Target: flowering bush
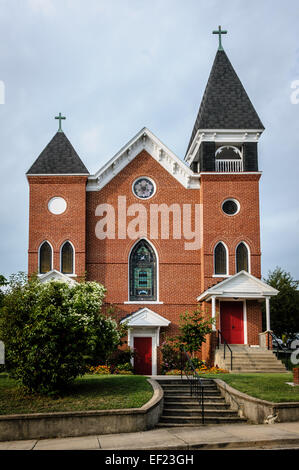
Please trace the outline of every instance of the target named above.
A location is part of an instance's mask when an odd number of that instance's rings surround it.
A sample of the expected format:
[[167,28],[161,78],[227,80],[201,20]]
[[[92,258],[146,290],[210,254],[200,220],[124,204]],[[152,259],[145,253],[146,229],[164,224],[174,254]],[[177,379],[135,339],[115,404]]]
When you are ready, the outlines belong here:
[[[201,367],[196,369],[196,373],[197,371],[198,375],[207,374],[214,374],[225,373],[229,373],[229,371],[224,369],[219,368],[218,365],[211,367],[205,366],[207,365],[202,365]],[[181,370],[177,369],[173,369],[166,372],[166,375],[181,375]]]
[[92,374],[103,375],[110,375],[110,369],[108,366],[104,365],[100,365],[96,366],[91,366],[88,370],[88,372]]
[[36,276],[29,280],[20,276],[11,279],[0,309],[0,339],[4,341],[6,349],[6,364],[13,376],[31,391],[47,394],[54,394],[62,390],[78,376],[85,373],[87,365],[104,363],[108,354],[117,348],[120,343],[123,332],[112,318],[101,314],[101,308],[105,293],[105,287],[95,282],[86,282],[78,283],[73,286],[60,281],[52,281],[45,283],[40,283]]

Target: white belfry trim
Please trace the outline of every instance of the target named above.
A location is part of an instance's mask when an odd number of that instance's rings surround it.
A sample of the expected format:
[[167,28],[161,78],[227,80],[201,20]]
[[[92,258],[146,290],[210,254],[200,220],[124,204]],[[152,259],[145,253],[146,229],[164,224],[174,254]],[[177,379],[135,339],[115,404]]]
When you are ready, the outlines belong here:
[[186,188],[195,189],[199,189],[200,185],[199,178],[199,174],[194,174],[192,170],[172,152],[150,131],[146,128],[142,128],[140,132],[97,172],[93,175],[89,175],[86,191],[98,191],[106,185],[136,157],[142,150],[146,150],[162,167]]

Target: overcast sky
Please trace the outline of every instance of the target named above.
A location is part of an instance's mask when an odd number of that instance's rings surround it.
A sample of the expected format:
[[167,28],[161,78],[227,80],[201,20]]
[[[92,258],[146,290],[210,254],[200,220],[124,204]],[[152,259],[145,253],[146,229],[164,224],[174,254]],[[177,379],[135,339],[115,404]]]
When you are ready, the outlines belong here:
[[183,158],[217,49],[218,39],[211,32],[220,25],[229,32],[223,39],[224,48],[266,128],[259,145],[259,165],[263,173],[260,184],[262,261],[263,276],[278,265],[299,279],[298,251],[299,227],[298,199],[299,137],[299,104],[291,104],[291,83],[299,78],[299,0],[224,0],[0,0],[0,79],[5,85],[5,104],[0,104],[0,188],[1,194],[0,215],[1,219],[0,272],[6,275],[27,269],[28,229],[28,186],[25,173],[56,132],[59,124],[53,119],[60,111],[67,117],[63,129],[91,173],[95,172],[145,125],[179,157]]

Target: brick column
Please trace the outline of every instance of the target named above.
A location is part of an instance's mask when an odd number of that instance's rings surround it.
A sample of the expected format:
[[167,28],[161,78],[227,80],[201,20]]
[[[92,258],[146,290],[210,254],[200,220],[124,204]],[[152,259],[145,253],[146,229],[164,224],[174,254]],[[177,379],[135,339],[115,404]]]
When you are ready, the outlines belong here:
[[294,384],[299,385],[299,368],[293,368],[293,380]]

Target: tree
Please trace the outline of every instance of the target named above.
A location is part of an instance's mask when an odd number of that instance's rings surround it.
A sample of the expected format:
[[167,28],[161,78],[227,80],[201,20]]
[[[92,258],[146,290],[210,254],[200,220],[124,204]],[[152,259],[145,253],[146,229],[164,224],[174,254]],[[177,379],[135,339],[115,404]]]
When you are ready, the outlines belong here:
[[12,372],[13,376],[21,381],[28,389],[41,393],[52,394],[62,390],[79,375],[85,373],[87,364],[94,360],[97,355],[107,355],[120,344],[122,332],[118,330],[117,323],[112,319],[101,314],[101,308],[105,293],[105,287],[95,282],[83,282],[72,286],[60,281],[53,281],[42,284],[35,276],[28,281],[22,274],[11,278],[0,312],[0,339],[4,341],[6,349],[7,368]]
[[[276,267],[274,271],[269,271],[268,276],[265,280],[267,283],[279,291],[278,295],[271,298],[270,306],[271,322],[271,329],[279,336],[285,335],[288,337],[292,337],[294,333],[299,332],[299,291],[297,290],[298,282],[293,279],[290,273],[285,271],[279,267]],[[264,305],[263,308],[265,310]]]
[[201,347],[203,342],[206,342],[206,336],[212,332],[213,319],[209,319],[205,320],[203,314],[202,310],[199,305],[192,313],[186,312],[180,316],[180,322],[179,327],[180,333],[177,337],[179,344],[185,347],[186,351],[192,354],[199,351]]

